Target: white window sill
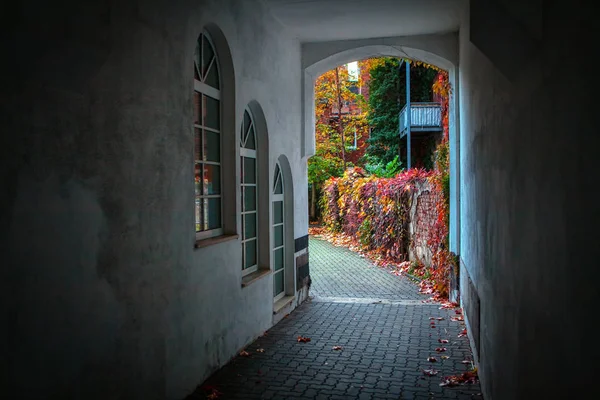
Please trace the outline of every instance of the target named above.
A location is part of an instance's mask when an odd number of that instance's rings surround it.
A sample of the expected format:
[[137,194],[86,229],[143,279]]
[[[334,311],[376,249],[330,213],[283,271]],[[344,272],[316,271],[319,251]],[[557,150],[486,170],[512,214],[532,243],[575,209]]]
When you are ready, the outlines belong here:
[[237,234],[226,234],[224,235],[220,235],[220,236],[203,239],[196,240],[194,247],[197,248],[207,247],[208,246],[224,242],[238,239],[239,235]]
[[241,283],[242,288],[246,287],[255,282],[266,276],[267,276],[271,273],[271,269],[258,269],[258,270],[247,275],[242,278],[242,285]]
[[277,314],[278,313],[288,305],[295,299],[295,296],[284,296],[284,297],[278,300],[274,303],[274,309],[273,314]]

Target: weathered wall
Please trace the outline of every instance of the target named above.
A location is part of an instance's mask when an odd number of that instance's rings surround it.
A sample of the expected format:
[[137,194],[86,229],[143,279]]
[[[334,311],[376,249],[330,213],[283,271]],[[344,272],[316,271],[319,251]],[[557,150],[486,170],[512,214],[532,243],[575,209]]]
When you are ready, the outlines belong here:
[[596,390],[596,380],[592,376],[599,351],[593,343],[589,317],[594,315],[598,297],[597,199],[590,195],[598,186],[598,131],[592,94],[596,73],[586,57],[585,49],[593,48],[591,12],[583,2],[527,2],[507,1],[473,2],[460,32],[460,62],[461,268],[461,296],[473,337],[479,332],[479,370],[486,400],[586,398]]
[[431,266],[433,253],[431,247],[428,243],[428,239],[433,235],[433,231],[437,218],[437,213],[438,193],[431,183],[426,182],[412,192],[409,229],[411,244],[409,248],[409,261],[419,261],[423,263],[427,266]]
[[[228,40],[235,71],[236,128],[248,102],[255,99],[263,108],[269,132],[271,176],[279,154],[287,155],[297,188],[306,187],[306,166],[300,157],[300,66],[300,48],[263,9],[260,2],[234,0],[79,2],[66,0],[58,3],[13,3],[2,13],[10,33],[3,35],[2,92],[0,101],[1,143],[0,245],[2,252],[2,342],[4,391],[9,398],[180,399],[238,350],[271,325],[273,305],[271,276],[241,289],[241,244],[236,240],[194,250],[193,201],[192,63],[195,41],[205,23],[216,23]],[[307,234],[306,190],[296,190],[294,237]]]

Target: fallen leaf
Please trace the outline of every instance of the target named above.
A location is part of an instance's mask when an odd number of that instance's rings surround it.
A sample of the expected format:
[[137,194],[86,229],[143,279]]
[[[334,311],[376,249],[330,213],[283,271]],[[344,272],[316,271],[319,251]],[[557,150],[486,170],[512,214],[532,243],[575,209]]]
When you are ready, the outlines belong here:
[[462,310],[460,309],[455,309],[455,313],[458,314],[462,314]]
[[451,321],[455,321],[454,322],[458,321],[462,321],[465,319],[461,316],[457,317],[451,317]]
[[461,362],[461,363],[466,364],[470,364],[473,362],[470,360],[464,360],[462,361]]
[[443,355],[441,357],[442,360],[446,360],[450,358],[449,356]]
[[432,362],[437,362],[437,361],[436,357],[431,357],[433,356],[429,357],[428,356],[427,361]]
[[423,369],[423,373],[428,376],[434,376],[438,374],[440,372],[434,369]]
[[447,348],[443,347],[439,347],[434,350],[437,352],[443,352],[447,351]]
[[251,356],[250,355],[250,353],[244,350],[242,351],[241,351],[239,355],[245,357]]
[[256,351],[260,353],[264,353],[265,352],[264,348],[258,348]]
[[300,342],[307,343],[305,342],[310,342],[311,340],[310,338],[301,336],[298,336],[297,341]]
[[458,336],[459,338],[462,337],[467,336],[467,330],[466,328],[462,330],[461,333],[460,332]]
[[432,324],[431,327],[432,328],[436,328],[436,325]]
[[444,318],[443,317],[442,317],[435,318],[439,321],[444,320]]
[[434,317],[429,317],[429,320],[433,320],[436,318]]
[[444,344],[450,343],[449,342],[449,340],[445,339],[438,339],[438,342]]
[[332,349],[335,350],[342,350],[342,346],[333,346]]

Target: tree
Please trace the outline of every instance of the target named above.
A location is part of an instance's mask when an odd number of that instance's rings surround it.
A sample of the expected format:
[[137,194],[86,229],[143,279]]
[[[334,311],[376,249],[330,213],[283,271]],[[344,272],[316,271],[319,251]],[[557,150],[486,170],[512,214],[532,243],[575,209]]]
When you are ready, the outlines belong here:
[[[324,181],[333,176],[341,176],[347,166],[347,154],[351,149],[355,130],[360,135],[366,135],[368,128],[366,118],[368,106],[362,95],[358,94],[356,88],[362,84],[360,75],[357,81],[353,81],[344,67],[338,67],[321,75],[315,83],[316,143],[315,155],[308,160],[308,178],[311,191],[310,216],[314,219],[316,212],[316,202],[317,192]],[[339,112],[345,109],[349,109],[347,113]]]
[[[399,139],[399,112],[406,103],[406,71],[404,65],[400,68],[400,60],[393,58],[384,58],[374,64],[370,72],[370,83],[369,112],[367,116],[367,120],[372,129],[366,156],[372,163],[374,159],[383,165],[393,161],[396,156],[400,156],[401,161],[405,166],[406,142]],[[411,64],[411,102],[424,102],[432,100],[432,84],[437,73],[437,68],[423,63],[408,60]]]

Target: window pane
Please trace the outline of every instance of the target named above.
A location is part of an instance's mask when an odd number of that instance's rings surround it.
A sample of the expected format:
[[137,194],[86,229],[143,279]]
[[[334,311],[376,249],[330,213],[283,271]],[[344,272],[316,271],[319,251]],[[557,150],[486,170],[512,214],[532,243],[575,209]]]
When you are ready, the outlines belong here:
[[212,47],[205,34],[202,35],[203,39],[203,46],[202,44],[203,49],[202,72],[203,76],[207,75],[206,74],[207,69],[210,63],[214,56],[214,51]]
[[246,111],[244,112],[243,131],[243,139],[245,142],[245,137],[249,127],[251,123],[251,119],[249,114],[248,111]]
[[202,230],[202,200],[197,197],[195,201],[195,216],[196,230],[197,232]]
[[220,167],[213,165],[204,165],[204,180],[203,184],[204,188],[204,194],[209,195],[220,194]]
[[244,203],[244,207],[243,211],[255,211],[256,209],[256,187],[252,186],[244,186],[243,189]]
[[201,38],[199,38],[196,44],[194,62],[194,77],[196,80],[200,80],[199,67],[201,64],[201,51],[200,42]]
[[283,225],[279,225],[275,227],[274,228],[274,247],[278,247],[283,245],[283,230],[284,226]]
[[197,161],[202,160],[202,131],[198,128],[194,128],[194,147],[194,160]]
[[246,144],[245,146],[246,148],[255,150],[256,149],[255,136],[254,126],[252,125],[246,139]]
[[219,73],[218,66],[215,58],[215,60],[208,71],[208,73],[205,78],[205,83],[208,85],[217,89],[219,89]]
[[208,96],[203,96],[205,100],[204,107],[204,126],[214,129],[219,130],[220,128],[220,111],[219,100],[214,99]]
[[205,226],[209,229],[215,229],[221,227],[221,198],[211,198],[209,199],[205,199],[204,206],[207,208],[204,211],[204,215],[208,218],[205,222]]
[[279,174],[279,178],[277,179],[275,189],[274,194],[283,194],[283,190],[282,183],[283,178],[281,174]]
[[198,196],[202,194],[202,174],[201,172],[202,168],[202,164],[195,164],[195,192],[196,196]]
[[284,278],[284,274],[283,272],[279,272],[279,273],[274,274],[274,297],[280,294],[284,291],[284,286],[283,282]]
[[274,178],[273,183],[273,190],[275,194],[275,190],[280,174],[280,169],[278,164],[277,163],[275,170]]
[[200,117],[202,115],[201,108],[202,104],[201,99],[201,93],[196,91],[194,91],[194,103],[193,101],[194,107],[193,113],[194,117],[194,123],[197,124],[201,124]]
[[281,248],[274,251],[274,271],[277,271],[283,269],[284,265],[284,248]]
[[256,159],[252,158],[244,157],[244,172],[243,183],[252,183],[252,184],[256,183]]
[[283,222],[283,202],[281,201],[277,201],[273,202],[273,216],[274,224],[281,223]]
[[251,240],[251,241],[244,243],[245,259],[245,263],[244,268],[248,268],[253,266],[256,265],[257,255],[257,245],[256,240]]
[[206,130],[204,130],[205,135],[204,139],[205,139],[204,157],[205,161],[220,162],[220,134]]
[[256,213],[250,213],[252,214],[248,214],[244,215],[244,239],[256,238]]

